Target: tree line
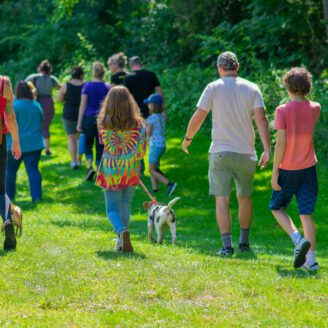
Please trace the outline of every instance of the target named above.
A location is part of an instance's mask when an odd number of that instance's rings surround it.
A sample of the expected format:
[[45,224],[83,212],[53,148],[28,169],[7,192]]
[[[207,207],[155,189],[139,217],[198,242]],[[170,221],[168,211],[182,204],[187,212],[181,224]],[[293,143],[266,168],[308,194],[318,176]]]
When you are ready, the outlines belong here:
[[60,73],[73,64],[81,64],[96,58],[105,61],[110,54],[120,51],[125,52],[128,56],[140,55],[146,63],[155,63],[164,67],[174,67],[192,63],[205,67],[214,64],[216,56],[222,51],[228,49],[236,52],[245,70],[264,69],[275,67],[282,68],[303,64],[319,76],[325,69],[328,56],[328,0],[317,1],[313,0],[205,0],[201,1],[189,0],[151,0],[45,0],[39,1],[23,0],[21,1],[2,1],[0,5],[1,32],[0,65],[2,74],[7,74],[15,80],[22,78],[35,69],[41,59],[48,58],[54,65],[55,71]]

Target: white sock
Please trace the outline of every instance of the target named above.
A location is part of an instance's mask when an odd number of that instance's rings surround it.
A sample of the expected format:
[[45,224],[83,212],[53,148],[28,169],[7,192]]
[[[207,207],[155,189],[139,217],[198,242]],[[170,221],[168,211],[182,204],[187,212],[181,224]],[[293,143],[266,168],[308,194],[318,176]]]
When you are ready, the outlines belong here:
[[313,265],[316,261],[315,254],[316,256],[316,251],[308,251],[308,253],[306,255],[306,264],[309,265]]
[[291,234],[290,235],[290,236],[296,246],[299,243],[302,238],[302,236],[299,231],[295,230],[297,231],[295,231]]

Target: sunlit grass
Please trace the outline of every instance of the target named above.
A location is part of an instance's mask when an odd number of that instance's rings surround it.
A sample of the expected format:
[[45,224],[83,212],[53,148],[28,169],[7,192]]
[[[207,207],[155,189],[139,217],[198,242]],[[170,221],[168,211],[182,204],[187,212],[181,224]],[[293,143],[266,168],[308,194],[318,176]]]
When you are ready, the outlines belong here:
[[[52,128],[53,157],[49,158],[42,157],[41,168],[43,179],[44,201],[36,206],[30,203],[28,183],[25,171],[21,168],[18,177],[16,203],[23,208],[24,216],[23,237],[18,240],[17,251],[7,254],[0,250],[0,287],[1,327],[222,327],[327,327],[328,300],[327,271],[327,199],[327,168],[319,165],[320,195],[315,215],[318,229],[318,257],[321,267],[318,275],[292,269],[292,242],[277,225],[268,209],[270,194],[270,171],[257,172],[255,181],[254,204],[254,218],[251,241],[254,252],[246,255],[236,253],[231,259],[221,259],[215,255],[220,245],[215,218],[214,201],[208,194],[208,184],[207,180],[209,135],[199,136],[194,139],[188,156],[181,152],[179,135],[183,136],[183,132],[169,132],[168,151],[163,159],[162,168],[171,179],[179,183],[175,194],[182,199],[176,204],[178,244],[172,247],[168,231],[163,246],[150,244],[147,240],[147,216],[141,204],[148,198],[141,188],[137,188],[133,204],[130,230],[135,251],[133,255],[114,253],[115,235],[105,215],[104,198],[101,189],[83,180],[85,170],[75,171],[70,170],[66,140],[58,113]],[[231,195],[231,212],[233,220],[233,243],[237,246],[239,231],[237,216],[236,197]],[[166,190],[163,186],[157,200],[167,202]],[[296,205],[292,204],[290,210],[291,216],[296,217]],[[150,188],[149,177],[142,178]]]

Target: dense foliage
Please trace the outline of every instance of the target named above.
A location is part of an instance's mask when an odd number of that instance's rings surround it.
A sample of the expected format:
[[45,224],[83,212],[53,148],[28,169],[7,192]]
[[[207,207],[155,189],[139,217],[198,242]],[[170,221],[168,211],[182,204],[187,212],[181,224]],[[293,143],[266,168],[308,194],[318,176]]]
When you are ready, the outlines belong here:
[[192,62],[205,66],[213,63],[217,54],[225,49],[233,49],[239,56],[242,63],[247,70],[258,69],[266,69],[271,66],[285,68],[294,65],[306,64],[318,75],[324,68],[327,57],[327,45],[322,1],[306,0],[270,0],[266,1],[254,0],[205,0],[201,1],[145,0],[45,0],[39,1],[23,0],[21,1],[2,1],[0,5],[0,18],[3,23],[0,25],[1,41],[0,56],[1,70],[17,79],[34,70],[41,59],[47,58],[54,64],[57,72],[61,72],[65,67],[74,63],[98,58],[104,60],[111,54],[118,51],[123,51],[129,55],[140,54],[148,63],[160,63],[166,66],[175,66]]
[[[327,78],[328,72],[326,67],[328,58],[327,35],[324,6],[328,6],[328,0],[250,0],[205,0],[201,1],[187,0],[182,1],[164,0],[46,0],[39,1],[22,0],[20,1],[1,1],[0,6],[1,32],[0,63],[1,73],[9,75],[15,81],[34,71],[41,60],[47,57],[54,66],[54,73],[63,78],[68,76],[69,68],[74,64],[82,64],[89,73],[90,63],[95,59],[106,61],[109,55],[119,51],[125,52],[128,56],[140,55],[145,64],[157,71],[163,84],[171,119],[184,127],[203,88],[207,83],[217,77],[215,62],[217,55],[224,50],[231,50],[237,53],[241,64],[240,74],[258,83],[262,89],[270,116],[277,105],[286,95],[280,81],[284,70],[296,65],[306,65],[315,76],[315,87],[311,96],[326,107]],[[327,139],[325,130],[327,118],[322,118],[320,138]]]

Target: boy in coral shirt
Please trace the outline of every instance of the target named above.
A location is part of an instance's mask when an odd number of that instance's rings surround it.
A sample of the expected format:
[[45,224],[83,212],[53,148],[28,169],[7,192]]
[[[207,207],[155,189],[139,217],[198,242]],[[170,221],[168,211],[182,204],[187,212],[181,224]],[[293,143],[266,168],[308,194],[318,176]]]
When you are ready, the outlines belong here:
[[[314,271],[320,269],[315,257],[316,240],[315,233],[315,227],[312,215],[317,198],[318,190],[318,185],[316,171],[316,165],[317,161],[313,145],[313,137],[314,129],[320,115],[320,104],[308,100],[304,97],[310,92],[312,85],[311,74],[305,68],[292,68],[284,77],[284,84],[292,101],[277,107],[275,114],[275,121],[274,126],[277,131],[277,139],[275,148],[273,169],[271,182],[273,190],[270,203],[270,208],[274,216],[283,229],[289,234],[295,245],[295,251],[294,268],[303,267],[309,271]],[[304,231],[304,238],[299,232],[285,210],[294,195],[296,196],[300,217]]]

